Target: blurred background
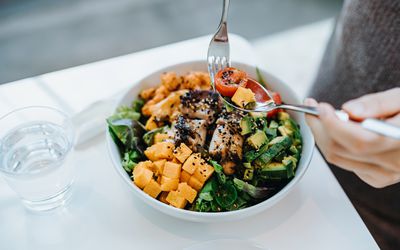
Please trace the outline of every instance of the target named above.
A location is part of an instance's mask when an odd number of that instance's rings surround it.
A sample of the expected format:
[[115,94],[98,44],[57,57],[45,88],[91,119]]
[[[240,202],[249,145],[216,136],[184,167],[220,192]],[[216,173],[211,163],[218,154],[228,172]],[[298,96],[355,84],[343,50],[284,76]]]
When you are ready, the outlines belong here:
[[[134,52],[166,44],[213,33],[218,25],[223,0],[37,0],[0,0],[0,84],[53,71],[88,63]],[[229,17],[229,26],[230,32],[239,34],[251,41],[303,25],[335,16],[339,13],[343,0],[231,0],[231,5]]]

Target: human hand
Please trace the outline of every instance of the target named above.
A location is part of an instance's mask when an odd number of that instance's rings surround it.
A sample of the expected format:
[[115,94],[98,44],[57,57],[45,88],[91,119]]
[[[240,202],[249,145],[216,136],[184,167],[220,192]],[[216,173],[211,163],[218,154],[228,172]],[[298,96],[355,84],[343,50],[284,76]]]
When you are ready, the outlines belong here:
[[[397,140],[382,136],[366,130],[357,123],[352,121],[345,122],[338,119],[332,106],[326,103],[318,103],[313,99],[306,99],[304,104],[317,107],[320,113],[319,117],[306,115],[306,119],[316,139],[316,142],[328,162],[336,165],[346,170],[354,172],[357,176],[370,185],[377,188],[381,188],[396,183],[400,181],[400,140]],[[400,126],[400,88],[395,88],[387,91],[366,95],[357,99],[351,100],[343,105],[342,109],[348,113],[353,120],[362,120],[368,118],[382,118],[387,122],[395,125]]]

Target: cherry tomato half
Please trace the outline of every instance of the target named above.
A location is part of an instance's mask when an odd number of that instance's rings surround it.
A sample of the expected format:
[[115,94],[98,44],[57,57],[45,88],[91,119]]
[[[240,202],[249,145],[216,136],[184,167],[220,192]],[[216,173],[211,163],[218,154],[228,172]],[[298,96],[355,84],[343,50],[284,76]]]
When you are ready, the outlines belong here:
[[238,70],[238,69],[231,67],[227,67],[217,73],[214,80],[216,89],[222,96],[231,97],[234,95],[239,86],[244,87],[246,87],[247,81],[248,80],[246,72]]
[[265,92],[263,88],[259,86],[261,85],[254,80],[255,79],[248,78],[247,85],[246,83],[246,88],[250,89],[255,95],[255,98],[257,102],[262,102],[260,103],[266,102],[271,99],[270,98]]
[[[271,92],[271,95],[276,105],[277,104],[282,104],[282,100],[280,94],[277,92]],[[281,111],[281,109],[276,109],[274,110],[273,110],[267,113],[267,117],[272,117],[276,115],[277,113]]]

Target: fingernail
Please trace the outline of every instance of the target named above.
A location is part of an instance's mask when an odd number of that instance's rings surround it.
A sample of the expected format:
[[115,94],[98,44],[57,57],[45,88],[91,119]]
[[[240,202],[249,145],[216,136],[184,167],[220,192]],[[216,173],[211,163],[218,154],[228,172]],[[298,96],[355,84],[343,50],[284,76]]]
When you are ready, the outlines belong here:
[[343,105],[347,111],[350,111],[353,115],[360,116],[365,112],[365,109],[363,104],[359,102],[353,101],[349,101]]

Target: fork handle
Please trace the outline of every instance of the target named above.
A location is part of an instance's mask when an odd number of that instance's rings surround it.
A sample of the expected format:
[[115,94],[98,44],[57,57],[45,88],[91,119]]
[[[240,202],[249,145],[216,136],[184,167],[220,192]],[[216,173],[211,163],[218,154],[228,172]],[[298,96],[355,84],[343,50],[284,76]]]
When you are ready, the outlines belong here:
[[230,2],[230,0],[223,0],[223,10],[221,18],[220,25],[223,23],[225,23],[226,25],[228,15],[228,11]]
[[228,42],[227,20],[228,16],[228,12],[229,8],[230,0],[223,0],[223,8],[220,23],[217,30],[216,34],[220,34],[219,35],[214,37],[215,40],[219,42]]
[[276,105],[276,108],[280,108],[284,109],[291,110],[308,114],[316,116],[320,115],[319,114],[318,109],[315,107],[303,105],[302,105],[283,104],[279,105]]
[[[368,118],[359,123],[361,126],[366,129],[384,136],[399,140],[400,140],[400,127],[393,125],[378,119]],[[277,105],[277,108],[279,108],[296,111],[301,112],[312,115],[316,116],[320,115],[316,107],[314,107],[303,105],[295,105],[283,104],[281,105]],[[336,114],[340,120],[345,121],[350,121],[349,115],[345,112],[341,110],[336,110]]]

